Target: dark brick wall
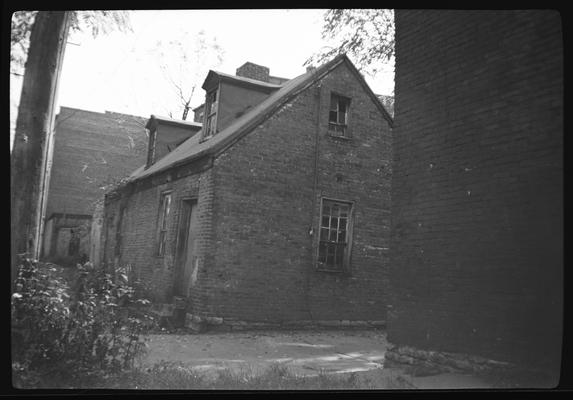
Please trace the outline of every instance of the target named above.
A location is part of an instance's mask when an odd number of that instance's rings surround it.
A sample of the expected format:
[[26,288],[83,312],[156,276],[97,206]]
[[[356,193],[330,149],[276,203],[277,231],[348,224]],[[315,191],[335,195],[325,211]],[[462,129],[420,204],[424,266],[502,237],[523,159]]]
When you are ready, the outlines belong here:
[[147,137],[145,131],[145,118],[110,112],[102,113],[62,107],[56,119],[56,129],[54,140],[53,161],[51,170],[46,217],[48,218],[54,213],[92,215],[96,200],[100,199],[108,189],[107,185],[126,176],[145,163],[147,144]]
[[473,353],[496,359],[531,362],[559,360],[562,311],[563,243],[562,120],[563,72],[561,24],[559,14],[547,11],[412,11],[396,11],[396,63],[394,161],[392,182],[391,303],[389,314],[389,340],[395,343],[433,350]]
[[[321,96],[317,203],[313,203],[315,141],[317,126],[317,84],[299,95],[269,119],[215,160],[214,169],[214,234],[216,251],[213,262],[203,280],[208,305],[205,313],[226,318],[235,318],[250,321],[335,320],[383,320],[385,316],[385,301],[388,265],[390,190],[390,130],[387,122],[347,67],[343,64],[321,81]],[[312,225],[317,232],[319,201],[321,195],[338,199],[355,201],[354,237],[350,275],[315,271],[315,238],[308,234]],[[349,141],[331,138],[326,132],[331,90],[352,98],[350,121],[354,138]]]

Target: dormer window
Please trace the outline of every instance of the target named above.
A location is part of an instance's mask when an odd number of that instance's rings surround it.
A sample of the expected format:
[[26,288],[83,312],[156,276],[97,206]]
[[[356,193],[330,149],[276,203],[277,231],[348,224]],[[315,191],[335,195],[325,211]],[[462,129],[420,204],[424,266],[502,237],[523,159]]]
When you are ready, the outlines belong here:
[[328,129],[333,135],[346,137],[348,133],[347,127],[348,119],[348,112],[350,103],[350,99],[333,93],[331,96]]
[[156,128],[154,128],[150,129],[146,128],[146,132],[148,135],[149,139],[148,150],[146,168],[147,168],[153,164],[155,160],[155,156],[156,136]]
[[205,108],[205,117],[204,132],[203,137],[208,138],[216,134],[216,120],[218,104],[218,98],[217,89],[207,93]]

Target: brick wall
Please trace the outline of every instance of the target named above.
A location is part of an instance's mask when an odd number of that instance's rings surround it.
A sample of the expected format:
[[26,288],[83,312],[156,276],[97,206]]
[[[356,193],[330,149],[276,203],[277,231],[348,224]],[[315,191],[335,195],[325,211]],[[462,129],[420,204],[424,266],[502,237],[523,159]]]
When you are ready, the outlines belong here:
[[56,132],[54,138],[53,163],[51,168],[46,217],[48,218],[54,213],[92,215],[96,203],[104,195],[108,185],[126,176],[145,163],[147,144],[147,137],[145,131],[145,118],[110,112],[102,113],[62,107],[56,121]]
[[[103,232],[112,224],[106,234],[105,249],[105,258],[108,263],[116,263],[120,265],[131,265],[136,278],[144,282],[157,301],[170,302],[174,283],[174,264],[177,234],[182,199],[197,198],[198,225],[197,254],[200,271],[204,266],[204,256],[210,245],[212,188],[210,170],[175,179],[169,174],[159,175],[151,187],[141,189],[129,187],[132,191],[106,203]],[[161,194],[167,191],[172,191],[171,209],[167,222],[168,233],[167,234],[165,255],[157,256],[157,220],[159,212]],[[115,236],[118,224],[121,228],[121,251],[118,259],[114,258]],[[125,206],[125,214],[119,223],[119,209]]]
[[392,182],[392,257],[390,279],[392,296],[389,317],[389,340],[398,344],[434,350],[473,353],[496,359],[530,362],[559,360],[561,335],[563,258],[562,191],[563,80],[561,23],[558,13],[545,11],[396,11],[396,80],[395,95],[394,164]]
[[[303,92],[269,119],[215,160],[213,171],[215,188],[214,207],[214,261],[202,281],[208,301],[205,313],[225,318],[235,318],[250,321],[335,320],[385,320],[385,301],[388,265],[390,190],[390,133],[388,124],[346,66],[342,65],[322,80],[320,92],[319,177],[315,203],[313,197],[315,143],[317,124],[317,84]],[[354,237],[350,275],[315,271],[314,263],[316,238],[309,235],[311,225],[317,233],[320,195],[338,199],[355,201]],[[349,141],[328,137],[327,126],[331,90],[352,98],[350,121],[354,138]]]

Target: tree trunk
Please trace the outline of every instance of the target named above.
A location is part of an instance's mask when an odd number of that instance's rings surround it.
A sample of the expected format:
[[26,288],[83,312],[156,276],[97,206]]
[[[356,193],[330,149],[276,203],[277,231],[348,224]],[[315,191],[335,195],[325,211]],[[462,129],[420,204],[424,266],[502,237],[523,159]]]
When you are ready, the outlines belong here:
[[66,12],[40,12],[36,16],[30,39],[30,45],[25,70],[11,158],[11,263],[12,283],[14,283],[19,254],[24,254],[29,257],[38,258],[39,254],[42,220],[42,212],[45,207],[45,188],[47,180],[46,173],[48,162],[48,151],[53,133],[57,88],[69,26],[69,18]]
[[186,120],[188,114],[189,108],[190,110],[189,102],[187,102],[184,106],[184,112],[183,110],[182,120]]

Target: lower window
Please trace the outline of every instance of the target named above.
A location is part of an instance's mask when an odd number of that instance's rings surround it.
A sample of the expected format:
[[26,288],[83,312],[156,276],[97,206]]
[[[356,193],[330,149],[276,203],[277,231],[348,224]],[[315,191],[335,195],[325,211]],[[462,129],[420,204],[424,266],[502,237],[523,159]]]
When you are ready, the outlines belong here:
[[351,219],[352,203],[343,201],[324,199],[323,197],[321,207],[321,214],[320,233],[318,250],[317,269],[336,272],[341,272],[348,268],[351,237]]

